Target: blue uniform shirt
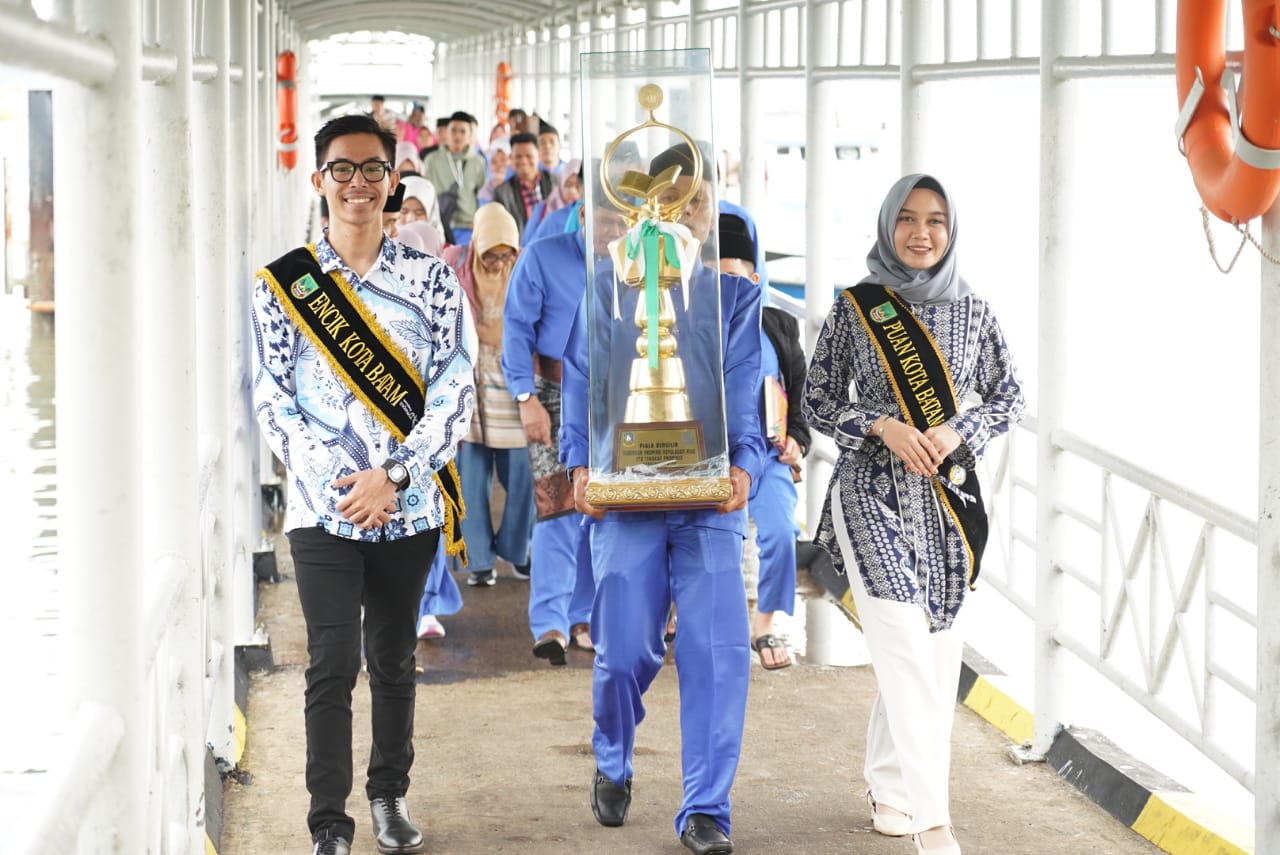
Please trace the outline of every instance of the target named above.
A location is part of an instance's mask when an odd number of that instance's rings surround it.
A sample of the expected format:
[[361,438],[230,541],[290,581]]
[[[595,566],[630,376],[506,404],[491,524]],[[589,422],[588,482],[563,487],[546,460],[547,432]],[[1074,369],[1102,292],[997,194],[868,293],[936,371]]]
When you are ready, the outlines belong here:
[[534,393],[532,353],[562,360],[574,315],[583,299],[586,277],[584,237],[581,231],[554,235],[527,246],[520,255],[509,279],[503,318],[503,340],[501,364],[508,389],[513,397],[522,393]]

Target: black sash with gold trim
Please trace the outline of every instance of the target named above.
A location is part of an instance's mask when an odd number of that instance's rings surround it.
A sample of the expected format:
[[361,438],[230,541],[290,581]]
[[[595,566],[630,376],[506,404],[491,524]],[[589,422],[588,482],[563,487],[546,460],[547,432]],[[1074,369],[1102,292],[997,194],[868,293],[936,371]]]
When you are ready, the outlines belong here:
[[[400,444],[425,412],[425,384],[415,367],[401,348],[387,337],[386,332],[361,302],[352,299],[347,282],[338,271],[324,274],[312,245],[293,249],[258,272],[267,281],[287,315],[327,359],[333,370]],[[467,561],[459,522],[465,514],[456,466],[453,462],[432,475],[444,497],[446,516],[444,535],[448,555],[458,555],[464,567]]]
[[[860,310],[858,316],[875,346],[900,407],[910,423],[920,431],[942,424],[958,412],[959,406],[949,368],[930,333],[897,295],[879,284],[862,283],[843,292]],[[957,524],[970,557],[969,585],[975,584],[988,536],[988,521],[977,475],[956,461],[953,454],[943,461],[938,477],[932,479],[942,503]]]

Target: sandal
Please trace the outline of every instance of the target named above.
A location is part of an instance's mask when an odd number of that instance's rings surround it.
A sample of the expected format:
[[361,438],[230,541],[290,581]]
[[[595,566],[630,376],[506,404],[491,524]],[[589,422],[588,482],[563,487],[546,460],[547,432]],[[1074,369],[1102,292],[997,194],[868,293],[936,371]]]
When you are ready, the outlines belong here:
[[[773,634],[765,634],[756,638],[751,645],[757,654],[761,665],[765,670],[776,670],[788,667],[793,664],[785,642]],[[765,649],[773,651],[772,662],[766,662],[764,654]]]
[[570,628],[570,646],[575,647],[586,652],[596,652],[590,635],[588,623],[582,622],[573,624]]
[[877,803],[869,789],[866,794],[866,800],[872,812],[872,825],[874,830],[881,835],[891,837],[901,837],[910,834],[911,824],[911,818],[901,811],[888,805]]

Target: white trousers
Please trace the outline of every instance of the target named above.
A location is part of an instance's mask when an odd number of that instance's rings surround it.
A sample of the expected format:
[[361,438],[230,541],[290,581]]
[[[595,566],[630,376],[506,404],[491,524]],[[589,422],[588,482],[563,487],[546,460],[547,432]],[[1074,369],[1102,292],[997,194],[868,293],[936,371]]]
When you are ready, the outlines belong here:
[[953,629],[930,634],[926,617],[918,605],[871,597],[862,582],[837,492],[832,497],[833,522],[879,688],[868,722],[864,774],[874,800],[910,815],[912,833],[951,824],[949,809],[950,746],[963,644],[960,634]]

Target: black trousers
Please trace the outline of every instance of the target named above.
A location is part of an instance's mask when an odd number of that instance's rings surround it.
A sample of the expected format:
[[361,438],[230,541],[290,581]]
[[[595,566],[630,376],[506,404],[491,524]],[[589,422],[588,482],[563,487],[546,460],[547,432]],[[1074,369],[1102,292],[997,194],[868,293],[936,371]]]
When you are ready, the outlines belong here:
[[307,751],[305,781],[312,800],[307,823],[314,838],[327,828],[351,840],[354,836],[354,822],[344,808],[353,784],[351,697],[360,668],[362,604],[364,608],[363,636],[371,696],[372,742],[366,790],[369,799],[405,794],[414,757],[413,738],[415,678],[414,659],[418,605],[439,538],[439,529],[396,540],[363,542],[336,537],[317,527],[288,532],[299,596],[308,634],[309,665],[306,671],[305,720]]

